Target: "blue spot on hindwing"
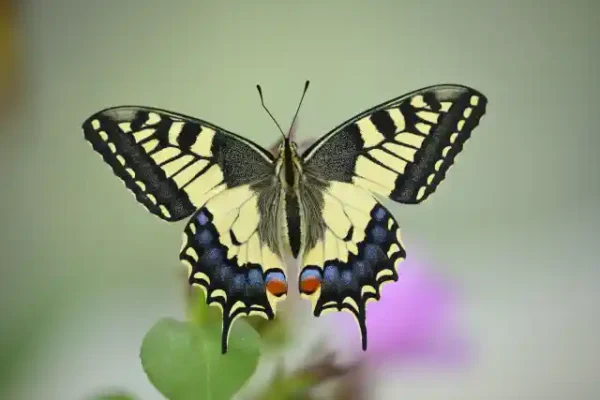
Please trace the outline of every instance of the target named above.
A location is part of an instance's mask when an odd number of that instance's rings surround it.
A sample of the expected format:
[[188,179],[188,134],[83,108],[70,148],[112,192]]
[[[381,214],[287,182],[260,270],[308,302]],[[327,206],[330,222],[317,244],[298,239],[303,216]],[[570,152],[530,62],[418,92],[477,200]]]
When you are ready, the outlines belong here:
[[224,260],[224,254],[223,250],[215,247],[211,248],[208,248],[204,253],[202,258],[207,264],[211,264],[215,265],[221,264]]
[[233,278],[231,283],[231,287],[233,292],[239,292],[237,293],[243,292],[245,280],[245,278],[243,274],[237,273]]
[[356,277],[360,281],[362,281],[373,278],[373,272],[372,268],[368,266],[366,262],[361,260],[355,259],[352,264],[352,269]]
[[196,219],[199,225],[203,226],[209,223],[210,221],[210,220],[204,209],[197,214]]
[[341,275],[341,279],[344,286],[348,286],[352,285],[354,277],[352,271],[348,270],[344,270]]
[[338,268],[334,265],[329,264],[325,267],[323,275],[324,277],[324,281],[328,281],[331,282],[335,281],[339,279],[339,272]]
[[382,257],[382,251],[377,245],[371,244],[366,244],[363,251],[363,259],[368,262],[373,264],[380,260]]
[[197,243],[204,247],[210,245],[213,238],[213,234],[207,229],[202,229],[202,230],[198,232],[195,236]]
[[214,282],[210,283],[217,283],[221,286],[227,282],[231,280],[234,273],[230,265],[224,264],[214,265]]
[[381,222],[386,218],[387,214],[386,210],[382,207],[380,206],[376,206],[376,207],[373,211],[372,215],[375,220]]
[[247,291],[249,295],[259,295],[264,292],[265,282],[263,278],[263,274],[260,267],[256,267],[249,270],[246,279]]
[[375,225],[375,226],[371,228],[370,233],[372,238],[374,242],[378,244],[382,244],[386,242],[387,238],[388,232],[385,228],[380,225]]
[[325,268],[323,272],[323,282],[322,280],[323,291],[326,291],[330,289],[334,289],[338,290],[340,285],[340,273],[337,265],[328,264]]
[[264,287],[264,283],[263,276],[262,272],[257,268],[252,268],[248,273],[248,283],[253,286],[259,286],[262,288]]

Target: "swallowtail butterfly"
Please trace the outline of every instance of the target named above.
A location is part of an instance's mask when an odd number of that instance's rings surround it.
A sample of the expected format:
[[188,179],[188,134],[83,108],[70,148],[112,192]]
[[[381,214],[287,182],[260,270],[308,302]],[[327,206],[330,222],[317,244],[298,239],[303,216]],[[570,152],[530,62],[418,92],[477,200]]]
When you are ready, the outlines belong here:
[[[300,268],[298,284],[302,296],[311,300],[314,315],[318,317],[326,311],[347,310],[355,317],[362,335],[362,349],[367,349],[366,305],[369,300],[379,300],[383,283],[398,280],[397,266],[406,256],[396,219],[375,197],[382,196],[403,204],[420,204],[435,191],[485,111],[487,100],[480,92],[464,86],[447,84],[423,88],[380,104],[351,118],[320,138],[300,154],[294,141],[285,135],[275,155],[253,142],[209,122],[181,114],[151,107],[125,106],[107,108],[89,117],[82,125],[85,137],[148,211],[169,222],[190,218],[184,230],[180,259],[189,269],[189,284],[202,286],[207,296],[207,303],[219,306],[223,312],[222,353],[226,353],[230,328],[237,317],[257,314],[272,320],[275,316],[277,303],[285,298],[288,290],[285,256],[291,255],[298,260]],[[261,91],[257,85],[263,106],[269,115]],[[296,115],[308,87],[307,81]]]

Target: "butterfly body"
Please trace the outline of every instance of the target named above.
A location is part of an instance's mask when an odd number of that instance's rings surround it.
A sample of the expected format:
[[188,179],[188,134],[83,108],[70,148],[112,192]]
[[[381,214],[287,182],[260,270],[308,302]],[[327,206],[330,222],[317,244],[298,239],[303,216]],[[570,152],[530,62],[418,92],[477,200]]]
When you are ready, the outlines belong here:
[[385,197],[404,204],[419,204],[434,192],[485,111],[487,100],[481,93],[461,85],[439,85],[418,90],[388,101],[357,115],[326,134],[300,154],[294,141],[286,136],[275,155],[253,142],[206,121],[161,109],[135,106],[111,107],[93,115],[83,123],[85,137],[142,204],[152,213],[167,221],[177,221],[189,218],[184,230],[180,259],[188,267],[190,284],[200,286],[207,293],[207,303],[219,306],[223,313],[222,349],[226,353],[229,331],[236,317],[256,314],[271,319],[275,317],[277,303],[286,297],[288,290],[285,260],[289,254],[299,263],[298,289],[302,296],[311,300],[315,317],[329,311],[348,310],[356,319],[362,333],[363,349],[367,348],[366,307],[367,301],[379,299],[383,283],[398,280],[397,267],[406,256],[396,219],[375,197]]

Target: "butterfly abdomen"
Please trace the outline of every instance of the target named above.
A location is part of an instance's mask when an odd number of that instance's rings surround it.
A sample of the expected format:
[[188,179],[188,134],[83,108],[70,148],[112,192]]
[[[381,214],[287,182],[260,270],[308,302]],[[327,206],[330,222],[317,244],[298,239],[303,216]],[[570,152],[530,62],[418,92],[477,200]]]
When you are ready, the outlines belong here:
[[294,258],[297,258],[301,247],[301,225],[300,206],[298,198],[294,192],[288,191],[285,196],[285,210],[287,231],[286,234],[291,251]]

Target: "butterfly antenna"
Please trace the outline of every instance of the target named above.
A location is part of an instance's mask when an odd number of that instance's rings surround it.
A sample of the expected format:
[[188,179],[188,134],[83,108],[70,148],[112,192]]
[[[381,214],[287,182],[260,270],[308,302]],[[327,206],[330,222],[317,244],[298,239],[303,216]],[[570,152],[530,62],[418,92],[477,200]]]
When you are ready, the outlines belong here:
[[308,79],[305,83],[305,84],[302,95],[295,114],[291,124],[290,127],[290,132],[294,126],[294,124],[298,115],[300,109],[304,98],[310,83],[310,82]]
[[257,84],[256,86],[259,94],[262,106],[271,118],[274,121],[281,133],[285,140],[285,135],[280,125],[265,105],[263,96],[261,86]]

